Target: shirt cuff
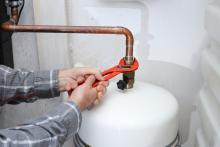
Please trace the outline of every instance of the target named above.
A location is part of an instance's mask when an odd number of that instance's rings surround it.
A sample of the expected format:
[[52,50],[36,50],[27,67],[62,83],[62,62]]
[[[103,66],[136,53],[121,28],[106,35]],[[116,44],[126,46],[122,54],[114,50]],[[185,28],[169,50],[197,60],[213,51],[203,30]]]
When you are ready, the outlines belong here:
[[56,121],[63,125],[65,129],[67,132],[67,138],[71,137],[73,135],[78,132],[81,126],[82,121],[82,117],[81,112],[77,105],[73,102],[71,101],[67,101],[69,102],[65,102],[61,104],[59,104],[61,105],[54,110],[56,111],[52,111],[46,115],[50,117],[51,118],[56,118],[56,116],[59,116],[57,120]]
[[[69,128],[66,130],[71,130],[71,128],[73,128],[71,132],[69,132],[69,135],[74,134],[77,132],[79,132],[80,127],[81,129],[82,120],[82,116],[81,112],[79,108],[74,102],[70,101],[66,102],[63,104],[69,106],[72,110],[70,113],[71,113],[71,116],[73,116],[72,119],[69,120],[72,120],[72,123],[69,123]],[[74,124],[73,122],[76,120],[77,120],[77,123],[74,123],[77,124],[74,130],[73,126]],[[74,110],[74,113],[77,115],[75,116],[74,117],[73,112]]]
[[34,73],[34,85],[35,95],[40,98],[50,98],[59,96],[60,94],[58,87],[58,70],[52,70],[50,71],[39,71]]

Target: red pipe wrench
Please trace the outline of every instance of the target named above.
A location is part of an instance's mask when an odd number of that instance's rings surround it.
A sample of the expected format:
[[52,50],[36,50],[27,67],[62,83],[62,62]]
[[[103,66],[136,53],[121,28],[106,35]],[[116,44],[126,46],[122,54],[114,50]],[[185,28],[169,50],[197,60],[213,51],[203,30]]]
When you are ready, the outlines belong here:
[[[103,76],[105,81],[107,81],[118,75],[122,73],[131,72],[132,72],[138,69],[139,65],[138,61],[136,60],[138,59],[134,59],[134,61],[132,65],[126,65],[124,59],[121,59],[118,65],[117,65],[102,72],[102,76]],[[99,81],[96,81],[93,85],[93,87],[96,87],[98,85]]]
[[[122,73],[131,72],[132,72],[138,69],[139,65],[138,61],[136,60],[138,59],[134,59],[134,61],[132,65],[126,65],[124,59],[121,59],[118,65],[117,65],[106,70],[101,73],[104,78],[105,81],[107,81],[118,75]],[[94,82],[93,87],[96,87],[100,81],[95,81],[95,84]],[[68,94],[71,95],[72,91],[71,89],[69,92],[68,90]]]

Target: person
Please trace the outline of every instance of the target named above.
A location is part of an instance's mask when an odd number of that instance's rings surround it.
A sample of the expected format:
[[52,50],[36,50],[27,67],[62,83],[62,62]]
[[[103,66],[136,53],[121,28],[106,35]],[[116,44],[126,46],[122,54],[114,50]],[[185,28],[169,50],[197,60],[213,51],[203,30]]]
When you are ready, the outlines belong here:
[[[82,119],[81,118],[81,112],[91,105],[95,104],[96,105],[103,99],[103,95],[105,94],[108,83],[97,70],[90,68],[77,68],[61,70],[41,71],[36,72],[24,70],[17,70],[1,65],[0,66],[0,104],[3,105],[7,103],[16,104],[23,102],[32,102],[38,99],[56,97],[60,95],[60,92],[69,91],[73,90],[67,101],[62,103],[58,107],[39,118],[11,128],[1,129],[0,132],[0,147],[59,147],[70,137],[79,131]],[[96,79],[100,81],[97,87],[93,88],[92,86]]]

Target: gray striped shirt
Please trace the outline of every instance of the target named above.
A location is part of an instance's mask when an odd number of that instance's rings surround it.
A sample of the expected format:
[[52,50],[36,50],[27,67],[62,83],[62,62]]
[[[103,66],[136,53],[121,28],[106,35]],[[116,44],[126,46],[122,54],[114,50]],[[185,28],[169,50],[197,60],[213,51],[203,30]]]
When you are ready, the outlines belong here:
[[[57,108],[41,117],[37,119],[15,127],[0,130],[0,147],[58,147],[62,145],[68,137],[72,136],[79,130],[81,123],[81,113],[78,108],[74,103],[69,101],[65,103],[60,104]],[[32,102],[40,98],[48,98],[52,97],[59,96],[58,85],[58,81],[57,76],[58,72],[57,70],[51,71],[47,71],[35,72],[23,70],[16,70],[0,65],[0,104],[3,105],[7,103],[16,104],[23,102]]]

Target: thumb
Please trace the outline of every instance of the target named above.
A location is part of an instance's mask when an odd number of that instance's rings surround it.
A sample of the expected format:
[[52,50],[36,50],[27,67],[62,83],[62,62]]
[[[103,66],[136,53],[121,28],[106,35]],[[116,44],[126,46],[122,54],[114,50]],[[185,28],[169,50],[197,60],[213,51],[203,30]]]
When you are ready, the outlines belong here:
[[96,79],[94,75],[90,75],[86,80],[85,83],[92,87],[92,85],[96,80]]

